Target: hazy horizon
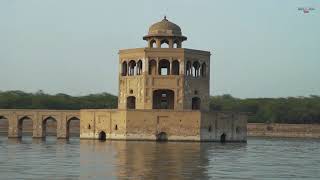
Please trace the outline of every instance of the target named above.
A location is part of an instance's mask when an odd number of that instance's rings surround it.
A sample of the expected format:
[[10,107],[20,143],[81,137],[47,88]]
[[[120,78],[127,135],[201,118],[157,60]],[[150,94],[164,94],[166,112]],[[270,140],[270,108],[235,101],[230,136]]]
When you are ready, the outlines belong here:
[[[57,0],[42,1],[38,0],[21,1],[15,0],[2,0],[0,4],[0,70],[0,91],[15,90],[34,92],[41,90],[50,94],[64,93],[76,96],[94,93],[106,92],[118,96],[118,49],[146,47],[146,42],[141,39],[147,32],[150,25],[161,20],[165,14],[168,19],[180,26],[184,35],[188,37],[187,41],[182,44],[184,48],[204,50],[211,52],[210,95],[230,94],[235,97],[244,98],[306,96],[320,94],[320,35],[320,2],[314,0],[254,1],[250,0],[236,1],[213,1],[209,0],[197,1],[153,1],[147,0],[135,1],[71,0],[67,1]],[[311,7],[316,9],[306,14],[297,9],[301,7]]]

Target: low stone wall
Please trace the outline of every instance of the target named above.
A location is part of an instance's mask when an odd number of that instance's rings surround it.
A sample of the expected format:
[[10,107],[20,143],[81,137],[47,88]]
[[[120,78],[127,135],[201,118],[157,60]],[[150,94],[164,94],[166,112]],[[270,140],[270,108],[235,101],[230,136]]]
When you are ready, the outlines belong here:
[[204,112],[188,110],[179,111],[171,110],[119,110],[97,109],[82,109],[80,112],[80,117],[81,121],[80,126],[80,139],[105,139],[138,140],[156,140],[165,139],[169,141],[215,141],[238,142],[246,142],[246,130],[247,116],[236,113],[228,112]]
[[248,123],[247,126],[247,130],[248,136],[256,137],[260,136],[265,137],[292,137],[313,138],[320,138],[320,124],[274,124],[254,123]]

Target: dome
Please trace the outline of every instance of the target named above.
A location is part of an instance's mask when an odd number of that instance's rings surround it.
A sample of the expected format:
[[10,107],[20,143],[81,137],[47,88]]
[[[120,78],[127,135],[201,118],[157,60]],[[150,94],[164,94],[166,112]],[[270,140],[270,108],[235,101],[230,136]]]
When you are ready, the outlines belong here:
[[144,35],[144,39],[146,39],[150,37],[159,36],[173,36],[182,37],[183,39],[187,39],[183,36],[182,35],[181,28],[177,25],[176,24],[171,22],[168,19],[167,21],[166,15],[163,20],[159,22],[155,23],[154,24],[150,26],[147,37],[146,35],[145,37]]

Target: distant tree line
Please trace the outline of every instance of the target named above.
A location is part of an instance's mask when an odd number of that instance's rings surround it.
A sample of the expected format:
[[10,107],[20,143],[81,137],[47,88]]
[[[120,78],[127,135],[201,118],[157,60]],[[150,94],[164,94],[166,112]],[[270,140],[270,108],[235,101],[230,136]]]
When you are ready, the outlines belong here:
[[[230,95],[224,95],[220,96],[210,96],[210,110],[219,111],[226,111],[247,112],[250,114],[249,118],[249,122],[264,123],[301,123],[305,124],[316,123],[320,124],[320,96],[312,95],[308,97],[269,98],[252,98],[242,99],[233,97]],[[0,92],[0,109],[66,109],[75,110],[82,109],[117,108],[117,97],[108,93],[91,94],[84,96],[72,96],[60,93],[55,95],[46,94],[41,90],[35,93],[28,93],[21,91],[8,91]]]
[[60,93],[55,95],[51,95],[47,94],[40,90],[35,93],[28,93],[21,91],[10,91],[0,92],[0,109],[51,109],[60,110],[64,109],[69,110],[75,110],[87,108],[91,109],[100,108],[117,108],[117,97],[113,95],[107,93],[91,94],[84,96],[72,96],[65,94]]
[[262,123],[284,123],[307,124],[311,124],[315,123],[320,124],[320,96],[312,95],[308,97],[299,97],[277,98],[255,98],[241,99],[233,97],[230,95],[224,95],[220,96],[214,96],[210,98],[210,109],[218,111],[220,110],[225,111],[250,112],[249,122]]

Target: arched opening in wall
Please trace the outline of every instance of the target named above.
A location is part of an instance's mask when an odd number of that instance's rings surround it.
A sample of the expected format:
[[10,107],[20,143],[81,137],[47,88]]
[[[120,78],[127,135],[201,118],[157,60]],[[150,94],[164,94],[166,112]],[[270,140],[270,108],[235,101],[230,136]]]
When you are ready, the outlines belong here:
[[129,67],[128,70],[128,76],[134,76],[136,73],[136,62],[134,60],[130,60],[132,61],[129,61],[128,66]]
[[224,132],[220,137],[220,141],[221,143],[225,143],[226,141],[226,134]]
[[196,62],[193,62],[193,74],[192,72],[193,76],[194,77],[199,77],[200,75],[200,63],[198,61],[194,61]]
[[168,140],[167,133],[163,132],[161,132],[157,134],[156,137],[156,141],[163,141],[161,142],[166,141]]
[[174,109],[174,91],[172,90],[162,89],[157,90],[153,91],[153,109]]
[[[77,117],[72,117],[68,119],[67,124],[67,135],[68,139],[70,137],[79,137],[80,135],[80,119]],[[89,124],[88,129],[91,129],[91,127]]]
[[130,96],[128,97],[127,98],[127,109],[135,109],[136,107],[136,97],[134,96]]
[[160,45],[161,48],[169,48],[169,41],[165,39],[163,40],[161,40]]
[[173,48],[181,48],[181,44],[179,40],[175,40],[173,43]]
[[105,141],[106,139],[106,133],[103,131],[102,130],[99,134],[98,140],[99,139],[101,141]]
[[241,131],[241,129],[238,125],[236,128],[236,134],[239,134]]
[[8,134],[9,123],[7,118],[5,116],[1,116],[0,114],[0,136],[7,136]]
[[179,75],[180,68],[180,64],[178,60],[174,60],[172,63],[172,75]]
[[159,75],[169,75],[170,73],[170,64],[169,60],[163,59],[159,61],[159,67],[158,71]]
[[149,63],[149,68],[148,69],[149,75],[156,75],[157,74],[156,71],[157,73],[156,65],[156,61],[154,60],[150,60]]
[[42,125],[43,135],[46,136],[57,136],[57,120],[51,116],[47,118],[42,121]]
[[156,41],[155,40],[151,40],[149,46],[151,48],[156,48]]
[[201,66],[201,75],[202,77],[206,77],[207,72],[206,63],[203,63]]
[[186,75],[188,76],[192,76],[192,69],[191,62],[189,61],[187,61],[186,66]]
[[142,73],[142,60],[139,60],[137,64],[137,75],[141,75]]
[[21,118],[18,121],[18,134],[20,137],[23,136],[32,136],[33,134],[33,122],[31,118],[27,116],[25,116]]
[[193,97],[192,100],[192,109],[195,110],[199,110],[200,108],[201,101],[199,97]]
[[124,76],[128,75],[127,74],[127,63],[125,60],[122,64],[122,71],[121,75]]

